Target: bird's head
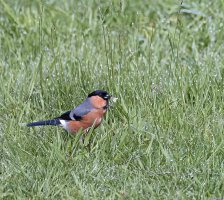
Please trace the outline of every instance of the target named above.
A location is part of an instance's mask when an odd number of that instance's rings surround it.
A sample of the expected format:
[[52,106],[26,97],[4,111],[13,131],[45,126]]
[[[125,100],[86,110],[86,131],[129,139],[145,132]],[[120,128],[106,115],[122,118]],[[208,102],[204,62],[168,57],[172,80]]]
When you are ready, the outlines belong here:
[[112,96],[107,92],[103,90],[96,90],[94,91],[87,96],[89,97],[98,96],[102,98],[103,99],[108,101]]

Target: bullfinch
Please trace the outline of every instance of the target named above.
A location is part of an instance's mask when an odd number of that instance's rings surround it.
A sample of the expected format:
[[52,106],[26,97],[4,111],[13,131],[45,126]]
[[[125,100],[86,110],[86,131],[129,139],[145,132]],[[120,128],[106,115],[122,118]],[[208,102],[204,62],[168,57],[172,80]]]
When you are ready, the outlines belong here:
[[96,128],[101,124],[103,118],[109,107],[109,101],[111,97],[106,91],[102,90],[96,90],[89,94],[87,98],[79,105],[72,110],[64,113],[60,116],[50,120],[33,122],[26,124],[26,126],[31,127],[35,126],[52,125],[57,125],[62,127],[66,130],[71,133],[77,133],[81,128],[86,134],[91,127]]

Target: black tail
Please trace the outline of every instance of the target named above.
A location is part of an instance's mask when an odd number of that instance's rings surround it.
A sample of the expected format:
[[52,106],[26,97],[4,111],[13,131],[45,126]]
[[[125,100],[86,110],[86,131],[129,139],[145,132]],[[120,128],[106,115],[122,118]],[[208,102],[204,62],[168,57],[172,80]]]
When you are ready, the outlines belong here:
[[44,121],[32,122],[25,125],[29,127],[35,126],[39,126],[50,125],[60,125],[61,124],[59,119],[51,119],[53,120],[48,120]]

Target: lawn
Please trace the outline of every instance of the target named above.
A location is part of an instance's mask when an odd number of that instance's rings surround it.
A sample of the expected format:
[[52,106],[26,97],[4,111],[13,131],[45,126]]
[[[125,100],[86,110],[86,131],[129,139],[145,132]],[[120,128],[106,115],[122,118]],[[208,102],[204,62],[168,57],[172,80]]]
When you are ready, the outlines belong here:
[[[72,1],[58,0],[45,1],[33,0],[0,0],[0,124],[1,146],[1,198],[7,199],[199,199],[220,200],[224,198],[224,33],[224,1],[196,1],[190,0],[186,1],[120,0],[105,1],[95,0]],[[21,123],[53,118],[81,103],[86,96],[96,89],[104,89],[118,98],[107,114],[102,125],[90,133],[83,144],[80,139],[81,133],[72,136],[59,127],[36,127],[32,128],[20,125]]]

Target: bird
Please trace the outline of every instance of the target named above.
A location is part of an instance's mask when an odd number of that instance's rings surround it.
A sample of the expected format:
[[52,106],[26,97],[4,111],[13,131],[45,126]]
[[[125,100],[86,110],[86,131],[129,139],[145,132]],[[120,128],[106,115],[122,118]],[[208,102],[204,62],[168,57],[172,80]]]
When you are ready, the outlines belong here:
[[109,107],[109,100],[110,100],[112,96],[106,91],[102,90],[96,90],[89,94],[88,94],[87,98],[79,105],[73,109],[64,113],[60,116],[52,119],[50,120],[39,121],[28,123],[27,122],[26,126],[31,127],[38,126],[51,125],[60,126],[62,127],[69,132],[73,134],[74,134],[80,131],[81,130],[85,132],[83,133],[88,133],[88,132],[91,127],[96,128],[100,125]]

